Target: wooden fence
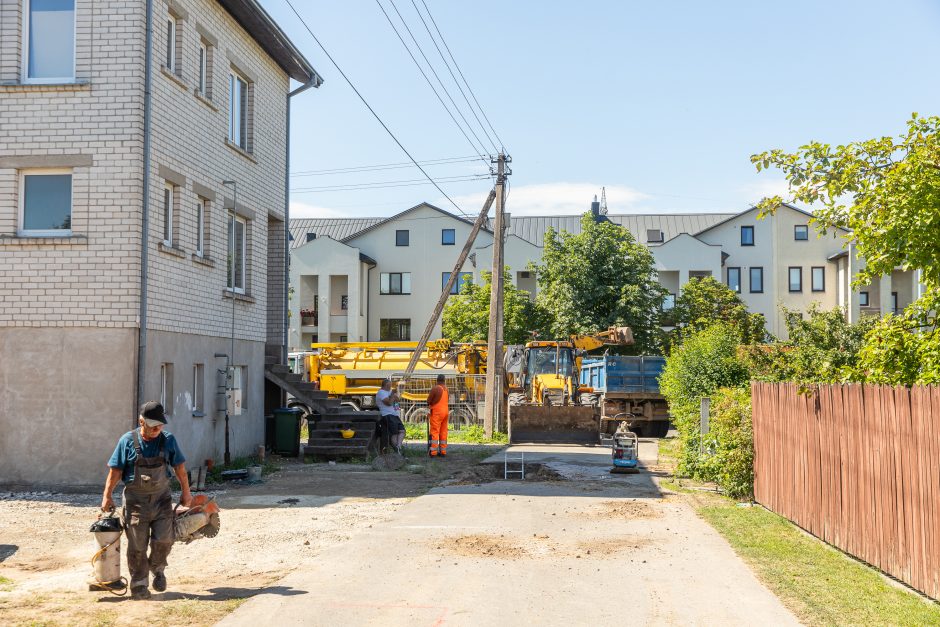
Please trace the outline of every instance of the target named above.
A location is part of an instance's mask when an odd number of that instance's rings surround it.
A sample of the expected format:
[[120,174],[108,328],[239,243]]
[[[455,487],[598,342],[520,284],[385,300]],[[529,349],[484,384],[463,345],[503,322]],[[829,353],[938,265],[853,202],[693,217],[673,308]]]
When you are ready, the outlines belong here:
[[940,599],[940,387],[898,387],[863,385],[815,385],[801,395],[799,385],[752,383],[755,487],[755,500],[827,542],[893,576],[935,599]]

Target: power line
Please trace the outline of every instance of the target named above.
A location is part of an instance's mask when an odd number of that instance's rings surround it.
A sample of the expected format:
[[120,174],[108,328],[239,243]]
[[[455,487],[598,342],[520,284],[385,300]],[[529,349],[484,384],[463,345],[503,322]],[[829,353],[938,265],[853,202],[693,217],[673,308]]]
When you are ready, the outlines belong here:
[[[375,0],[380,9],[407,52],[445,110],[476,152],[477,147],[472,141],[446,104],[407,44],[382,4],[379,0]],[[445,87],[408,26],[405,22],[393,0],[389,0],[425,61],[440,84],[445,94],[450,100],[458,114],[463,120],[481,148],[480,159],[486,162],[482,155],[487,152],[485,146],[470,126]]]
[[479,102],[454,57],[428,7],[425,0],[421,1],[436,31],[462,79],[477,106],[493,133],[505,153],[505,144],[496,132],[489,119]]
[[291,0],[284,0],[288,5],[323,52],[357,96],[363,103],[384,129],[392,138],[399,147],[422,173],[447,200],[465,217],[469,217],[460,207],[427,173],[398,139],[381,118],[369,104],[313,32],[294,6]]
[[495,153],[500,153],[499,149],[480,119],[456,77],[448,62],[430,29],[425,19],[414,0],[410,0],[413,6],[439,55],[444,62],[446,67],[463,98],[487,139],[493,147]]
[[[290,176],[314,176],[388,170],[415,167],[411,162],[398,162],[400,163],[381,164],[366,166],[354,166],[330,169],[301,171],[292,172]],[[465,157],[458,157],[430,160],[419,162],[423,165],[448,165],[462,163],[468,163],[477,161],[479,157],[475,155]]]
[[[435,182],[433,181],[429,182],[423,179],[368,183],[313,187],[305,188],[295,188],[291,189],[291,193],[308,193],[334,191],[353,191],[375,189],[380,189],[421,185],[427,185]],[[464,176],[447,177],[435,179],[439,182],[456,182],[481,180],[489,178],[489,175],[462,175]]]

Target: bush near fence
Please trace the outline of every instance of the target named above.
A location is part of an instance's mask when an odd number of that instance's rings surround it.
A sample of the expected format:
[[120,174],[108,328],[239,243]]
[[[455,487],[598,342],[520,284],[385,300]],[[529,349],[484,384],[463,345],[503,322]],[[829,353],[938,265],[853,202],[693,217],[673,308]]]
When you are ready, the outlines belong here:
[[814,386],[807,395],[805,385],[753,382],[752,389],[754,444],[754,497],[759,503],[799,525],[810,533],[893,576],[935,599],[940,599],[940,386],[896,387],[858,384]]

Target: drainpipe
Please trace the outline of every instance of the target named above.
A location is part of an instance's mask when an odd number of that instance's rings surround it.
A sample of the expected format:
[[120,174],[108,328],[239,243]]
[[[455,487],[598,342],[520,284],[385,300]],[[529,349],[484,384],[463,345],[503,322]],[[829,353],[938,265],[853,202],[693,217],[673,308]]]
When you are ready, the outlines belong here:
[[285,181],[284,238],[285,246],[284,269],[285,284],[283,298],[283,331],[280,363],[287,365],[289,337],[289,297],[290,281],[289,277],[290,233],[289,227],[290,213],[290,134],[291,98],[312,87],[317,87],[323,82],[321,77],[314,75],[308,82],[287,94],[286,101]]
[[153,0],[147,0],[146,15],[145,72],[143,146],[143,190],[142,209],[140,299],[138,352],[137,359],[137,383],[134,416],[132,420],[132,428],[137,426],[137,409],[143,401],[145,392],[144,387],[146,370],[148,284],[149,242],[149,212],[150,168],[151,164],[150,143],[151,136],[152,39]]

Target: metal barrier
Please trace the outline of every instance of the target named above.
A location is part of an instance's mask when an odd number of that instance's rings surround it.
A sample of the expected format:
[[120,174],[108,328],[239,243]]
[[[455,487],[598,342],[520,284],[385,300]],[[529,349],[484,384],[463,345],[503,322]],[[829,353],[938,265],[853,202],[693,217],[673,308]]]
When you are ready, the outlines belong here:
[[[482,425],[485,399],[485,375],[445,374],[445,383],[448,389],[449,409],[449,429],[456,431],[475,425]],[[402,420],[407,423],[427,423],[430,411],[425,400],[436,383],[437,374],[413,374],[402,389],[401,410]],[[395,386],[401,381],[402,373],[391,375]]]

